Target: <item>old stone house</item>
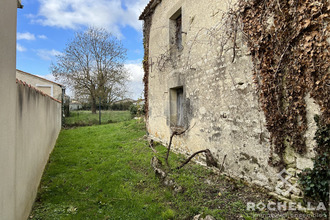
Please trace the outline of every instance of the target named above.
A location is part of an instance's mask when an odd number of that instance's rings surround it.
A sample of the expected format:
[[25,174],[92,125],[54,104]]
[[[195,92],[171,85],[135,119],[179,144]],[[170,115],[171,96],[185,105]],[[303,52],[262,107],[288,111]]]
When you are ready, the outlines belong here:
[[64,86],[60,84],[43,78],[17,69],[16,72],[16,78],[31,85],[39,90],[52,97],[56,99],[61,100],[62,98],[62,92],[64,88]]
[[[307,91],[302,99],[306,106],[305,113],[306,128],[303,135],[306,145],[305,153],[299,153],[289,145],[284,148],[281,155],[277,155],[269,126],[265,111],[264,104],[260,102],[260,93],[254,80],[256,66],[244,30],[248,25],[241,22],[240,13],[247,13],[252,7],[243,10],[239,8],[239,1],[235,6],[235,1],[229,4],[224,1],[194,0],[151,0],[145,8],[139,19],[144,21],[144,40],[145,56],[143,61],[145,74],[144,79],[147,116],[147,129],[149,137],[166,145],[169,141],[172,133],[177,130],[188,130],[182,135],[173,138],[173,146],[175,151],[190,155],[197,151],[208,148],[216,158],[221,165],[224,160],[224,172],[233,177],[243,179],[251,183],[263,186],[284,196],[292,198],[302,196],[299,191],[288,193],[283,189],[276,187],[280,181],[277,175],[284,166],[276,166],[276,160],[282,159],[285,167],[294,175],[304,168],[313,166],[312,159],[315,155],[315,142],[313,138],[317,127],[313,119],[314,114],[320,114],[320,107]],[[265,31],[271,32],[275,26],[274,17],[270,15],[265,19]],[[204,159],[202,155],[197,161],[204,164]]]

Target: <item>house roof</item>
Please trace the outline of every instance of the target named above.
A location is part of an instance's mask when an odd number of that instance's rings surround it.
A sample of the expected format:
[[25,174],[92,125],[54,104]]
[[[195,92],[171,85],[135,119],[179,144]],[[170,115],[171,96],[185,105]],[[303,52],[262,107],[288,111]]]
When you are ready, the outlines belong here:
[[34,87],[29,84],[27,84],[27,83],[16,78],[16,84],[20,84],[21,85],[26,86],[34,90],[38,93],[42,95],[43,96],[48,97],[57,102],[61,103],[61,101],[54,98],[45,93],[38,89]]
[[125,98],[127,99],[124,99],[113,102],[113,104],[121,103],[130,102],[137,102],[134,100],[129,98]]
[[162,0],[150,0],[148,4],[147,5],[144,10],[139,17],[139,20],[143,20],[148,16],[154,12],[154,10],[157,6]]
[[17,8],[18,8],[22,9],[23,7],[22,3],[21,5],[21,0],[17,0]]
[[54,82],[44,78],[38,76],[27,72],[21,71],[23,70],[15,69],[20,72],[31,76],[34,77],[38,78],[43,80],[57,85],[61,87],[64,87],[64,85]]

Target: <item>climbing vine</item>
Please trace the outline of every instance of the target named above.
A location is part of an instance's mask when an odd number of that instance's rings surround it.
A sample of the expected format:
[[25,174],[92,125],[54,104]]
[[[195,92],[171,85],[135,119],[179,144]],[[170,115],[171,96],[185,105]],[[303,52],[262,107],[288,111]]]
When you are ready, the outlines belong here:
[[280,156],[280,161],[274,162],[272,154],[270,158],[273,165],[284,165],[283,156],[285,148],[289,146],[299,153],[304,153],[306,149],[304,135],[307,129],[306,108],[305,96],[309,93],[321,107],[322,119],[326,124],[330,124],[329,95],[330,97],[329,48],[329,14],[330,6],[327,0],[314,1],[310,0],[303,1],[295,0],[285,1],[271,0],[265,1],[256,0],[252,1],[242,1],[240,7],[240,14],[243,24],[243,30],[246,35],[255,67],[254,80],[257,85],[260,101],[267,120],[267,127],[271,134],[271,138],[274,148],[274,152]]
[[145,18],[144,19],[143,33],[144,39],[143,38],[144,50],[144,56],[143,63],[144,75],[143,80],[144,84],[144,88],[145,106],[144,104],[145,116],[147,120],[148,118],[148,111],[149,107],[148,102],[148,95],[149,75],[149,43],[150,31],[152,16],[149,16]]
[[318,128],[315,134],[314,138],[317,143],[315,150],[318,154],[314,159],[313,169],[307,168],[302,171],[298,176],[299,177],[299,181],[305,194],[306,195],[314,199],[321,199],[325,204],[329,204],[329,186],[330,172],[329,168],[330,150],[330,124],[326,125],[325,124],[321,124],[320,119],[317,114],[314,118],[316,122]]
[[[267,128],[271,135],[272,151],[270,158],[270,163],[275,166],[285,166],[283,157],[286,148],[291,147],[301,154],[306,152],[305,134],[307,129],[306,106],[305,97],[309,94],[321,108],[321,114],[320,121],[325,124],[330,124],[329,98],[330,94],[330,64],[329,60],[330,46],[330,39],[329,35],[330,29],[330,6],[328,0],[291,0],[287,1],[279,0],[268,0],[264,1],[258,0],[238,0],[238,7],[236,4],[224,13],[218,24],[211,29],[202,28],[196,35],[192,42],[186,43],[187,57],[185,65],[188,69],[192,69],[191,63],[196,62],[188,56],[193,46],[198,40],[200,33],[205,32],[209,35],[209,44],[216,40],[218,44],[211,47],[214,48],[220,47],[219,60],[228,42],[233,42],[232,48],[233,52],[232,62],[235,62],[237,33],[242,31],[248,43],[254,65],[254,80],[256,84],[260,102],[266,118]],[[144,46],[145,54],[143,64],[145,75],[144,75],[146,107],[146,114],[148,110],[148,81],[150,64],[149,63],[149,42],[152,14],[156,5],[150,4],[150,8],[143,14],[144,26]],[[158,66],[160,71],[165,67],[165,63],[170,61],[168,53],[163,53],[159,59]],[[275,159],[275,154],[279,156],[280,160]],[[190,23],[194,23],[192,17]]]

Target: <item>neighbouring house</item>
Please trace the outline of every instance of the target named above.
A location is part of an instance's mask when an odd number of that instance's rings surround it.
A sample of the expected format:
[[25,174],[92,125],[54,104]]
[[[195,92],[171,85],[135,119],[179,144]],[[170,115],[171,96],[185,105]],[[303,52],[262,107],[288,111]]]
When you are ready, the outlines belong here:
[[28,219],[33,204],[36,197],[38,188],[43,171],[61,129],[61,102],[43,92],[31,85],[20,80],[16,79],[16,34],[17,8],[22,8],[21,0],[0,0],[0,92],[1,96],[0,115],[0,220],[13,220]]
[[69,105],[70,112],[72,110],[78,110],[82,109],[83,105],[78,101],[76,100],[72,100]]
[[128,98],[124,99],[121,100],[115,101],[112,104],[111,102],[110,109],[113,110],[129,110],[130,106],[135,103],[136,103],[136,101],[132,99]]
[[138,99],[137,102],[136,100],[134,104],[139,105],[144,105],[145,103],[145,99]]
[[[173,132],[187,130],[183,135],[175,136],[172,143],[175,151],[188,155],[200,150],[208,148],[217,160],[219,165],[223,163],[223,172],[235,178],[239,178],[264,187],[281,195],[293,199],[302,195],[300,190],[289,192],[279,185],[278,173],[284,168],[289,169],[293,176],[305,168],[313,166],[312,158],[316,156],[314,135],[317,127],[313,118],[315,114],[321,115],[325,122],[329,123],[329,83],[328,51],[330,39],[321,37],[330,35],[326,28],[328,24],[320,14],[310,15],[311,11],[299,11],[306,17],[313,17],[317,21],[311,29],[305,29],[309,24],[298,25],[289,23],[283,23],[287,31],[286,35],[279,26],[282,22],[289,22],[294,19],[282,19],[281,16],[296,17],[288,2],[282,2],[281,8],[290,8],[283,12],[276,2],[268,7],[257,1],[231,1],[187,0],[150,0],[139,19],[144,21],[144,44],[145,54],[143,64],[145,73],[144,78],[145,87],[147,131],[149,138],[167,145]],[[310,8],[321,11],[323,6],[306,2]],[[313,55],[318,57],[312,59],[305,50],[318,50]],[[205,158],[201,155],[196,161],[205,164]],[[317,38],[321,46],[315,44]]]
[[116,101],[115,101],[111,104],[121,104],[128,103],[132,103],[137,102],[135,100],[128,98],[120,100]]
[[16,72],[16,78],[33,86],[39,90],[52,97],[56,99],[61,100],[62,98],[62,92],[64,88],[64,86],[60,84],[43,78],[33,74],[22,71],[17,69]]

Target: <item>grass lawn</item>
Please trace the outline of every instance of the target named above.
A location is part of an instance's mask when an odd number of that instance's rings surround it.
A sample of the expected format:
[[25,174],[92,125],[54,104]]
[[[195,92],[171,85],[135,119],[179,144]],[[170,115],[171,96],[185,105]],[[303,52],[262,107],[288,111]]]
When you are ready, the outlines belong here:
[[[155,175],[150,163],[151,158],[156,154],[148,146],[144,137],[145,133],[144,123],[133,120],[104,125],[62,130],[43,176],[35,204],[30,215],[30,219],[50,220],[63,219],[101,219],[121,219],[125,220],[132,219],[191,219],[198,214],[210,214],[217,219],[259,219],[255,216],[260,213],[246,212],[246,201],[252,201],[256,202],[269,200],[262,190],[248,187],[241,182],[235,182],[223,176],[216,175],[213,171],[192,163],[178,171],[174,171],[170,176],[183,188],[183,192],[175,192],[171,188],[164,186]],[[172,153],[169,160],[173,167],[183,158]],[[157,144],[158,157],[165,156],[166,148]]]
[[[92,114],[91,111],[70,111],[70,117],[66,117],[65,120],[65,125],[68,127],[81,126],[94,125],[98,125],[99,123],[99,113],[97,110],[97,114]],[[102,110],[101,113],[101,124],[115,123],[118,122],[126,121],[131,119],[131,116],[129,111],[118,111]]]

